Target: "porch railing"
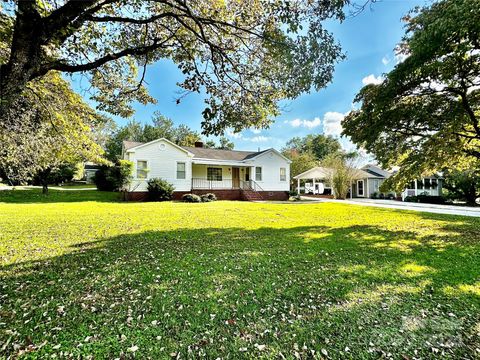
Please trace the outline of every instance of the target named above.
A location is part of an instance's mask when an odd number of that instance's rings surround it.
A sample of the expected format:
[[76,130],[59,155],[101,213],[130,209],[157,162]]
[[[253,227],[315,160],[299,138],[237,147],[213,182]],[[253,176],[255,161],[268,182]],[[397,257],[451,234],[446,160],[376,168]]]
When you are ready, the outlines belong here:
[[236,179],[212,180],[205,179],[201,178],[192,178],[192,189],[200,190],[219,189],[238,189],[245,190],[264,191],[257,182],[251,180],[247,181]]

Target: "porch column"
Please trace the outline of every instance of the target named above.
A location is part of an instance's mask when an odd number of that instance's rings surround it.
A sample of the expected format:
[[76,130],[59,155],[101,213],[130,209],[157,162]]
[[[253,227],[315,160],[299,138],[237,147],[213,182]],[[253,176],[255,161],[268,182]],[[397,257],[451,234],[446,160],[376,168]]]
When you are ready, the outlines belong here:
[[315,178],[313,178],[313,195],[315,195],[316,191],[316,185]]
[[300,194],[300,179],[297,179],[297,192],[299,196]]
[[415,196],[417,196],[417,179],[415,179],[414,182]]
[[354,182],[350,181],[350,199],[354,198],[353,197],[353,183]]
[[369,184],[368,177],[366,180],[365,178],[366,188],[365,198],[369,198],[369,186],[368,182]]

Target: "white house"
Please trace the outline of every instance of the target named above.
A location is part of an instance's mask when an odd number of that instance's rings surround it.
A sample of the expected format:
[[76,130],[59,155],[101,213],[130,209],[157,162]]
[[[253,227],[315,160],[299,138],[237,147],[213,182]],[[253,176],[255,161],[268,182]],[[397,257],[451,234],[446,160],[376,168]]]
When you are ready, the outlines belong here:
[[[368,198],[381,195],[380,187],[383,182],[393,174],[373,164],[369,164],[355,170],[355,178],[352,182],[349,193],[349,197],[362,198]],[[308,193],[318,195],[332,195],[332,190],[328,183],[332,169],[321,167],[315,167],[304,172],[294,177],[297,181],[297,193],[301,191],[301,181],[304,181],[304,193]],[[420,179],[410,182],[407,188],[400,194],[391,193],[382,195],[391,195],[396,198],[398,194],[403,200],[408,196],[416,196],[422,194],[433,196],[437,196],[442,195],[442,184],[443,178],[437,174],[429,177],[424,177]]]
[[196,143],[194,147],[179,146],[166,139],[162,138],[146,143],[123,141],[123,158],[134,162],[134,178],[128,190],[130,199],[140,199],[147,194],[147,180],[154,178],[162,178],[175,186],[174,199],[180,199],[183,194],[190,193],[201,194],[211,192],[216,194],[219,199],[240,200],[281,200],[288,199],[290,172],[290,160],[273,148],[261,151],[241,151],[204,148],[201,142]]

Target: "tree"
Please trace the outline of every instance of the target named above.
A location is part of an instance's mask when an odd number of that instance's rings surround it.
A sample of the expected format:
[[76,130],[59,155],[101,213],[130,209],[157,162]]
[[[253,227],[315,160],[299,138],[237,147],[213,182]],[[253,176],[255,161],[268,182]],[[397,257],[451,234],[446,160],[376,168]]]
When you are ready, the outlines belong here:
[[476,205],[476,200],[480,195],[480,170],[468,170],[462,171],[455,170],[451,171],[446,171],[444,174],[445,180],[443,185],[447,192],[447,196],[452,199],[465,200],[468,205]]
[[389,72],[381,84],[364,86],[354,100],[361,103],[361,108],[350,113],[343,121],[343,134],[351,137],[352,141],[374,155],[384,168],[399,166],[401,170],[389,179],[388,183],[400,190],[411,179],[445,168],[469,169],[480,157],[480,0],[443,0],[426,7],[414,9],[406,18],[406,32],[397,52],[406,59]]
[[[57,73],[52,72],[40,80],[33,81],[18,100],[5,114],[4,122],[0,123],[0,168],[2,173],[11,184],[22,183],[33,179],[36,175],[41,179],[44,194],[48,191],[48,180],[52,174],[65,165],[85,161],[105,162],[102,157],[103,151],[100,146],[95,143],[92,129],[105,119],[100,117],[86,104],[82,100],[80,96],[73,92],[68,83]],[[22,119],[20,124],[17,119]]]
[[253,126],[264,127],[279,113],[278,101],[294,98],[305,92],[325,87],[331,80],[335,63],[344,58],[338,45],[322,23],[331,18],[344,19],[343,8],[347,0],[327,1],[323,0],[235,1],[137,0],[89,0],[77,1],[55,0],[6,0],[0,11],[1,24],[9,38],[9,59],[0,66],[1,115],[15,102],[32,80],[40,79],[53,70],[68,74],[85,73],[92,84],[91,98],[98,102],[99,109],[123,116],[132,116],[132,99],[143,103],[154,102],[143,85],[148,65],[162,59],[171,59],[186,77],[180,85],[187,93],[204,91],[208,94],[204,112],[203,133],[220,135],[227,126],[237,131]]
[[316,159],[316,160],[320,161],[332,154],[342,153],[341,145],[337,139],[331,136],[326,136],[323,134],[310,134],[302,138],[300,137],[295,137],[288,141],[282,151],[288,153],[293,151],[299,154],[304,153],[309,153],[313,155]]
[[297,150],[285,149],[281,151],[283,155],[288,158],[292,161],[290,165],[290,183],[293,187],[295,184],[293,180],[293,177],[306,171],[314,167],[318,166],[318,161],[314,155],[310,152],[298,152]]
[[188,126],[182,124],[176,128],[172,120],[158,112],[155,112],[152,119],[152,124],[142,124],[136,121],[131,121],[126,125],[115,130],[110,138],[106,143],[106,153],[109,160],[114,162],[121,158],[122,150],[122,144],[124,140],[143,142],[149,142],[161,138],[165,138],[181,146],[193,146],[195,142],[201,139],[200,135],[195,131],[191,130]]
[[231,150],[235,149],[234,148],[234,143],[227,138],[225,137],[221,137],[219,140],[219,146],[217,146],[218,149]]
[[347,196],[352,183],[357,177],[358,170],[357,163],[357,158],[352,156],[347,156],[340,154],[332,154],[323,159],[322,165],[330,170],[328,182],[331,184],[335,199],[346,199]]

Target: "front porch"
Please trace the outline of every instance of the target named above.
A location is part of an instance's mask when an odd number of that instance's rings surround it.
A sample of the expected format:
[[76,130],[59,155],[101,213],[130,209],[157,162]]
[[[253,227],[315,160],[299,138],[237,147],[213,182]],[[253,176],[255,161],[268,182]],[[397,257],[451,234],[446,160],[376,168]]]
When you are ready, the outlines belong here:
[[250,178],[254,170],[249,166],[239,166],[219,164],[200,164],[194,163],[192,166],[192,179],[191,190],[228,190],[237,189],[241,190],[248,189],[256,189],[261,190],[258,184]]

